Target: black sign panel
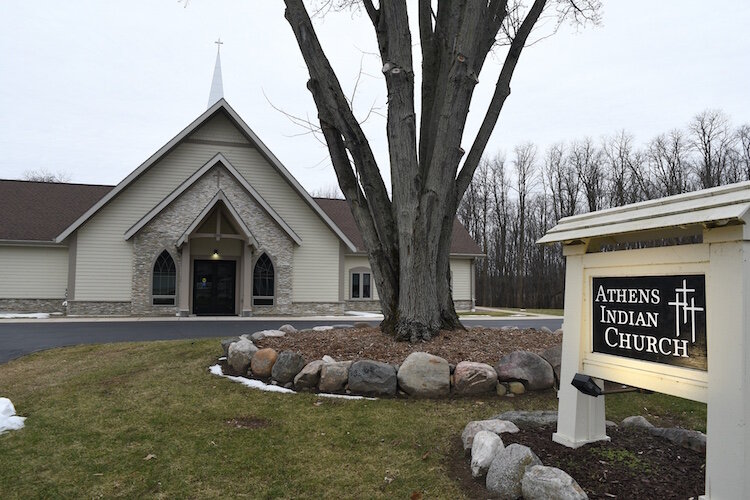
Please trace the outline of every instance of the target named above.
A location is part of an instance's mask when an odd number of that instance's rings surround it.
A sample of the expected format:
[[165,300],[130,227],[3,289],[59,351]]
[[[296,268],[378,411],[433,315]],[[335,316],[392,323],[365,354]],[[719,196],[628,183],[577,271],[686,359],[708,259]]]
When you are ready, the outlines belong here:
[[705,275],[672,275],[666,276],[616,277],[593,277],[591,296],[593,307],[592,329],[593,339],[593,351],[603,353],[707,371],[706,308]]

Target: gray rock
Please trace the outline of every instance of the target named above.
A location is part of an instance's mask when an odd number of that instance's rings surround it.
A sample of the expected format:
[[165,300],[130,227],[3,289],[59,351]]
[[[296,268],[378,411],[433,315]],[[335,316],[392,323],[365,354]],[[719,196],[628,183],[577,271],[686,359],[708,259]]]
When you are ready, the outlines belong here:
[[250,341],[245,339],[239,340],[241,341],[231,343],[228,349],[227,362],[230,368],[236,373],[242,375],[246,374],[249,366],[254,355],[259,349]]
[[253,333],[250,337],[252,341],[256,341],[261,340],[267,337],[281,337],[285,336],[285,332],[278,330],[264,330]]
[[563,332],[564,334],[563,328],[558,328],[560,329],[555,330],[554,334],[557,335],[563,335]]
[[551,347],[539,355],[550,364],[552,368],[555,379],[555,387],[559,389],[560,385],[561,356],[562,353],[562,344]]
[[605,420],[605,424],[606,428],[614,428],[618,427],[616,423],[612,421],[608,420]]
[[311,329],[314,331],[328,331],[333,329],[333,326],[324,325],[322,326],[316,326]]
[[514,410],[501,413],[492,418],[509,421],[521,426],[543,426],[556,424],[558,416],[556,411],[518,411]]
[[655,426],[649,422],[645,417],[641,416],[629,416],[622,420],[621,425],[622,427],[627,428],[631,427],[632,428],[651,429]]
[[494,419],[488,420],[472,421],[467,424],[464,429],[461,436],[464,450],[470,450],[472,447],[474,438],[477,433],[481,431],[488,431],[496,434],[509,433],[515,433],[520,432],[518,428],[513,422]]
[[403,391],[414,397],[437,397],[450,395],[450,369],[449,364],[445,359],[423,352],[412,352],[404,361],[399,368],[397,376],[399,385]]
[[553,333],[552,330],[545,326],[542,326],[540,329],[540,331],[547,334],[551,334]]
[[507,386],[503,384],[498,382],[496,386],[496,394],[499,396],[504,396],[507,394],[508,390]]
[[658,436],[666,439],[685,448],[693,450],[698,452],[705,453],[706,447],[706,435],[699,431],[676,428],[652,428],[648,431],[653,435]]
[[486,480],[486,487],[492,494],[503,500],[515,500],[522,496],[522,479],[527,467],[535,465],[542,465],[540,460],[530,448],[514,443],[499,451],[493,460],[488,470]]
[[279,328],[278,330],[288,334],[290,333],[294,333],[298,330],[296,328],[289,324],[285,324],[280,327]]
[[241,340],[241,338],[239,337],[233,337],[229,338],[226,338],[221,340],[221,346],[223,351],[223,355],[228,358],[228,350],[231,343],[237,342]]
[[322,360],[317,360],[309,363],[295,376],[294,382],[294,386],[296,390],[312,389],[316,388],[320,380],[321,369],[324,363]]
[[537,354],[527,351],[514,351],[503,357],[495,366],[499,381],[521,381],[528,390],[543,390],[553,387],[555,379],[551,365]]
[[565,472],[557,468],[540,465],[534,465],[526,469],[521,482],[523,500],[546,500],[550,499],[561,500],[583,500],[588,499],[588,496],[572,477]]
[[476,478],[485,475],[492,461],[498,452],[504,448],[503,440],[496,434],[489,431],[479,431],[474,437],[473,443],[471,449],[471,466],[472,476]]
[[332,393],[342,392],[347,384],[349,368],[353,362],[349,361],[345,362],[326,363],[322,364],[319,385],[319,389],[321,392]]
[[304,367],[307,364],[301,354],[291,351],[282,351],[279,355],[272,368],[271,377],[282,385],[293,381],[296,376]]
[[493,367],[487,364],[474,362],[463,361],[458,363],[453,374],[454,378],[454,391],[458,394],[479,394],[489,392],[496,388],[497,380],[497,375]]
[[354,328],[354,325],[352,324],[336,324],[332,325],[333,330],[334,329],[347,329]]
[[381,362],[369,360],[361,360],[353,363],[349,369],[348,384],[350,391],[355,394],[368,395],[395,395],[397,388],[397,371],[389,364]]
[[330,356],[326,355],[325,354],[322,358],[322,361],[325,363],[335,363],[336,361],[335,359]]

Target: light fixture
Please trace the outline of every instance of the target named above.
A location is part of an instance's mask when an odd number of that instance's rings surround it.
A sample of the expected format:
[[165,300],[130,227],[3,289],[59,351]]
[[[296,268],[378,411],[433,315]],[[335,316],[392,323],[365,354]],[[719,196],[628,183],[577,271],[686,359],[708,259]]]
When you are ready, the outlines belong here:
[[213,252],[213,256],[214,258],[218,258],[219,257],[219,253],[218,249],[214,249]]
[[592,377],[580,373],[576,373],[572,381],[572,385],[582,393],[589,396],[597,397],[603,394],[603,390],[599,386]]

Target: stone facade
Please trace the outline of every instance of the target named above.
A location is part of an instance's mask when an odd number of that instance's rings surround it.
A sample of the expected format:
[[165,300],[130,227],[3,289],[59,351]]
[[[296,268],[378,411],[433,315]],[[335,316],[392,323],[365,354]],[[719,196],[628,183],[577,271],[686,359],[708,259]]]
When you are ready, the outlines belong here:
[[128,316],[132,314],[131,301],[68,301],[67,312],[68,316]]
[[348,310],[359,311],[372,312],[376,312],[380,313],[382,311],[380,303],[378,300],[347,300],[345,303],[345,309]]
[[[190,280],[190,276],[181,276],[183,250],[176,247],[177,241],[215,196],[221,190],[255,238],[261,248],[251,248],[243,241],[244,251],[250,251],[252,265],[265,252],[273,262],[275,274],[275,287],[274,306],[253,306],[253,314],[293,314],[292,299],[292,276],[293,242],[285,232],[245,190],[243,186],[222,166],[217,165],[191,186],[136,234],[133,238],[133,282],[132,286],[133,314],[148,316],[174,316],[178,311],[180,281]],[[152,306],[152,276],[154,263],[163,250],[168,251],[174,260],[177,271],[177,293],[175,306]],[[242,269],[240,256],[235,256],[238,261],[238,299],[237,314],[242,313],[242,280],[252,280],[252,269]]]
[[455,300],[454,302],[454,306],[457,312],[458,311],[471,311],[474,307],[473,301],[471,300]]
[[65,298],[36,299],[22,298],[2,298],[0,301],[0,311],[8,313],[61,313],[65,313],[65,308],[63,305]]

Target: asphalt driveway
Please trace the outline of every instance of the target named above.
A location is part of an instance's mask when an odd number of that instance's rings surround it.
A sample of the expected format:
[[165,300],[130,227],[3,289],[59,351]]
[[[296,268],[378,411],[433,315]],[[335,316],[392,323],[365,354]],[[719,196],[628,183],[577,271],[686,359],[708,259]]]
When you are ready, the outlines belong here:
[[[37,351],[60,347],[85,344],[204,338],[209,337],[227,337],[278,327],[283,324],[288,323],[299,329],[322,325],[349,324],[362,321],[377,325],[380,319],[363,317],[342,317],[338,318],[305,319],[225,318],[200,319],[192,318],[100,320],[66,319],[40,320],[0,320],[0,364]],[[462,319],[464,325],[481,325],[491,327],[514,326],[526,328],[538,328],[545,326],[553,330],[560,328],[563,318],[488,318]]]

